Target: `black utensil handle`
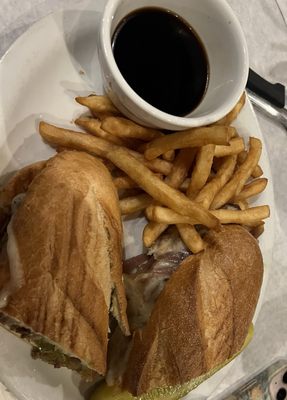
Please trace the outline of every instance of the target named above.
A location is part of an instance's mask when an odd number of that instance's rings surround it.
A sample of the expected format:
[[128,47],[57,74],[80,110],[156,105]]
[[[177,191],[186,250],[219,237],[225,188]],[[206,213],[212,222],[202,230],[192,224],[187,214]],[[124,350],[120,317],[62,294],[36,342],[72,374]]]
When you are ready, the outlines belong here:
[[280,108],[284,108],[285,104],[285,86],[279,83],[272,84],[263,78],[251,69],[249,69],[249,75],[247,84],[247,88],[249,89],[275,106]]

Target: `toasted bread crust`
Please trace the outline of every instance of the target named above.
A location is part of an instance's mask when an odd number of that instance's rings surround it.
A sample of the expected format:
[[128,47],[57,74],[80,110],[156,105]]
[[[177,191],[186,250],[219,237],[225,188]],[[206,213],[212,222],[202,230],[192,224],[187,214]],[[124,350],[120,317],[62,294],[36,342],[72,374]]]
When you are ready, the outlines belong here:
[[17,248],[25,283],[21,288],[12,294],[6,307],[0,311],[57,344],[64,352],[83,360],[90,368],[95,370],[100,374],[105,374],[107,353],[109,314],[111,292],[115,286],[119,305],[119,319],[125,332],[128,333],[128,325],[125,313],[126,303],[121,276],[121,251],[122,229],[117,195],[110,174],[100,161],[85,153],[64,151],[47,162],[46,167],[33,179],[25,198],[10,222],[13,234],[9,239]]
[[243,228],[239,226],[225,226],[219,231],[210,231],[205,238],[208,245],[205,251],[197,255],[185,259],[166,285],[156,303],[149,321],[145,327],[134,334],[132,349],[123,381],[123,387],[137,396],[159,387],[172,386],[185,383],[221,364],[229,358],[241,348],[247,335],[249,326],[252,320],[260,291],[263,273],[263,266],[262,257],[256,240]]

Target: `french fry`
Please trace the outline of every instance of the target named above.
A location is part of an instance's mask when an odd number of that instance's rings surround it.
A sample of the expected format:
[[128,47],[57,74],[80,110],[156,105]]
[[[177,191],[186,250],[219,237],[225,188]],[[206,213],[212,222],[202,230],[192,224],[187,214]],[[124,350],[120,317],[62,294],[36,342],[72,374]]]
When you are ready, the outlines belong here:
[[264,225],[265,225],[264,221],[260,221],[262,222],[260,223],[256,226],[251,228],[250,232],[255,238],[259,238],[264,231]]
[[[173,161],[175,157],[175,152],[174,150],[170,150],[169,152],[163,153],[162,158],[167,161]],[[147,148],[148,144],[148,142],[144,142],[139,145],[136,150],[141,153],[144,153]]]
[[[194,158],[196,149],[183,149],[179,151],[179,152],[173,164],[172,170],[169,175],[165,178],[165,182],[170,186],[176,189],[179,187],[187,175]],[[151,237],[154,242],[159,236],[167,227],[167,226],[163,230],[163,226],[159,227],[154,223],[147,228],[147,233],[144,232],[143,237],[147,236]],[[144,239],[145,242],[149,239]]]
[[[123,176],[118,176],[113,179],[113,182],[116,188],[119,189],[129,189],[138,188],[138,184],[131,179],[126,175],[121,175]],[[161,180],[163,177],[163,175],[161,174],[156,174]]]
[[170,150],[183,149],[181,148],[198,147],[203,146],[208,144],[227,145],[230,139],[234,132],[235,128],[229,127],[215,126],[217,127],[206,127],[194,128],[184,131],[172,133],[156,139],[147,144],[147,148],[145,151],[145,155],[146,159],[151,160],[165,153]]
[[[84,133],[57,127],[42,121],[41,120],[39,127],[40,134],[44,140],[54,147],[63,147],[67,149],[72,149],[85,151],[91,154],[102,158],[106,158],[108,152],[119,147],[118,146],[103,139]],[[150,161],[146,160],[143,155],[129,149],[125,149],[129,152],[137,159],[142,162],[153,171],[168,175],[172,168],[172,164],[166,160],[157,159]]]
[[200,235],[197,231],[194,226],[183,224],[177,224],[176,226],[178,230],[182,240],[186,246],[190,250],[195,254],[198,253],[203,250],[206,246]]
[[149,221],[146,225],[143,231],[143,242],[145,247],[150,247],[164,231],[168,228],[168,224],[162,224],[151,221]]
[[172,164],[171,162],[160,159],[154,159],[150,161],[146,160],[143,155],[132,150],[126,149],[129,153],[139,161],[149,168],[153,172],[162,174],[166,176],[167,175],[171,172],[172,168]]
[[249,198],[259,194],[260,193],[264,191],[268,182],[268,179],[264,178],[260,178],[255,180],[254,180],[243,187],[242,191],[233,199],[233,202],[237,202],[248,199]]
[[200,190],[201,190],[206,183],[211,171],[215,148],[215,144],[209,144],[204,146],[200,147],[196,158],[196,162],[192,172],[190,184],[187,190],[187,196],[191,198]]
[[[257,165],[252,172],[251,176],[254,178],[258,178],[263,175],[263,173],[262,168],[258,165]],[[247,150],[246,152],[245,150],[238,154],[238,158],[237,160],[239,165],[240,165],[246,160],[247,154]]]
[[230,155],[238,154],[244,150],[244,142],[243,138],[239,137],[237,138],[231,139],[228,146],[219,145],[215,146],[214,156],[217,157],[224,157]]
[[137,183],[136,183],[131,179],[127,176],[119,176],[115,178],[114,177],[113,182],[114,184],[117,189],[129,189],[138,187]]
[[245,200],[241,200],[233,202],[233,204],[237,205],[240,209],[241,210],[245,210],[249,208],[249,205],[247,201]]
[[119,168],[125,172],[131,179],[138,183],[139,186],[157,201],[162,204],[173,209],[181,214],[183,213],[188,216],[193,217],[198,223],[209,227],[216,228],[218,225],[218,220],[212,216],[209,212],[199,205],[189,199],[179,191],[169,186],[152,173],[149,169],[131,155],[126,149],[119,147],[108,153],[107,158],[115,164]]
[[119,201],[121,213],[122,215],[126,215],[135,213],[143,210],[150,205],[153,201],[152,197],[147,194],[144,194],[146,193],[138,195],[124,198]]
[[89,108],[93,114],[97,116],[99,114],[111,114],[120,115],[120,114],[119,110],[115,107],[111,101],[107,96],[99,95],[89,95],[91,96],[81,97],[76,97],[76,101],[80,104]]
[[105,158],[107,153],[117,147],[117,146],[103,139],[87,134],[67,129],[57,127],[47,123],[42,120],[39,125],[39,132],[43,139],[51,145],[56,147],[60,146],[65,148],[85,151],[90,153],[90,154]]
[[[84,151],[101,158],[112,172],[114,185],[119,192],[121,215],[128,215],[145,210],[148,222],[143,231],[143,243],[149,248],[169,225],[175,225],[182,240],[193,253],[197,253],[205,249],[205,243],[194,225],[202,225],[216,230],[220,224],[242,224],[257,238],[264,230],[264,219],[269,217],[270,211],[268,206],[249,207],[248,199],[262,192],[266,187],[267,179],[261,178],[247,183],[250,177],[260,177],[263,173],[258,163],[262,147],[260,139],[250,138],[248,152],[244,150],[244,140],[238,134],[236,129],[230,125],[237,117],[245,102],[246,97],[244,92],[233,110],[220,120],[209,126],[188,129],[184,131],[165,134],[159,130],[142,126],[122,116],[107,96],[76,97],[77,102],[88,107],[97,119],[90,117],[80,117],[74,122],[88,133],[76,132],[72,130],[59,128],[41,121],[39,128],[42,138],[60,151],[68,149]],[[237,205],[231,208],[220,208],[227,204]],[[191,178],[186,178],[190,172]],[[181,191],[187,192],[185,196]]]
[[254,178],[258,178],[262,176],[263,175],[263,171],[261,167],[259,166],[261,165],[257,165],[252,172],[251,176]]
[[101,121],[97,119],[89,117],[81,117],[75,120],[75,124],[83,128],[89,133],[96,136],[106,140],[112,143],[122,146],[126,146],[128,145],[124,140],[119,137],[114,136],[110,134],[101,128]]
[[[189,148],[187,149],[182,149],[178,154],[174,162],[173,167],[170,174],[166,177],[165,182],[174,188],[178,188],[182,183],[187,175],[193,161],[196,153],[196,149]],[[189,226],[184,228],[185,233],[185,237],[193,237],[195,232],[190,232],[189,236],[187,230],[193,231],[193,228]],[[156,225],[154,224],[152,229],[156,229]],[[161,232],[160,228],[157,232]],[[152,237],[156,237],[156,233]]]
[[247,152],[248,151],[244,150],[238,154],[238,160],[237,160],[239,165],[240,165],[246,160],[247,156]]
[[247,157],[243,164],[239,167],[230,180],[220,191],[215,197],[211,205],[211,209],[217,209],[221,207],[225,204],[231,199],[239,194],[258,162],[261,154],[262,148],[262,144],[260,140],[255,138],[251,137],[249,141],[250,145],[249,152]]
[[260,221],[265,219],[269,217],[270,213],[269,206],[265,205],[263,206],[253,207],[246,210],[231,210],[225,209],[213,210],[210,212],[220,220],[221,224],[238,224],[250,226],[257,226],[260,222]]
[[162,158],[167,161],[173,161],[175,158],[175,151],[173,150],[171,150],[167,152],[162,155]]
[[239,137],[238,133],[236,129],[234,129],[231,136],[231,139]]
[[[167,227],[168,225],[176,223],[179,232],[185,245],[194,253],[198,253],[205,247],[204,242],[201,238],[199,234],[196,230],[192,225],[182,224],[179,223],[181,220],[185,222],[187,221],[187,217],[181,215],[168,208],[163,207],[159,206],[151,205],[146,209],[146,217],[152,221],[160,222],[159,227]],[[189,217],[188,219],[189,223],[195,224],[197,221]],[[158,225],[153,225],[156,227]]]
[[186,178],[182,183],[179,188],[181,191],[186,192],[190,184],[190,178]]
[[192,148],[186,148],[188,149],[184,149],[180,150],[174,161],[173,166],[169,175],[166,177],[165,182],[170,186],[177,189],[182,184],[186,177],[188,173],[196,154],[196,149]]
[[104,119],[102,122],[101,128],[117,137],[139,139],[145,141],[149,141],[159,137],[163,136],[163,133],[155,129],[149,128],[139,125],[132,121],[128,119],[121,117],[115,117],[111,116]]
[[226,157],[217,172],[214,178],[203,187],[196,197],[195,201],[201,204],[204,208],[209,209],[211,203],[216,195],[227,182],[228,182],[232,175],[236,165],[236,155]]
[[263,175],[263,171],[261,167],[259,166],[261,165],[256,165],[256,166],[252,172],[251,176],[254,178],[261,178],[259,177]]
[[237,117],[244,105],[246,100],[246,96],[245,91],[240,98],[238,102],[232,110],[224,117],[212,125],[230,125]]
[[[255,226],[259,224],[261,220],[267,219],[270,215],[270,211],[268,205],[253,207],[246,210],[233,210],[225,209],[215,210],[209,211],[218,218],[221,224],[240,224],[250,226]],[[186,215],[182,215],[175,211],[164,207],[158,206],[150,206],[146,211],[149,219],[158,222],[168,224],[184,224],[195,225],[195,218]]]
[[182,215],[181,215],[169,208],[156,205],[151,205],[146,208],[145,213],[147,218],[151,221],[172,225],[170,224],[187,223],[187,220],[189,224],[193,225],[197,224],[196,219]]

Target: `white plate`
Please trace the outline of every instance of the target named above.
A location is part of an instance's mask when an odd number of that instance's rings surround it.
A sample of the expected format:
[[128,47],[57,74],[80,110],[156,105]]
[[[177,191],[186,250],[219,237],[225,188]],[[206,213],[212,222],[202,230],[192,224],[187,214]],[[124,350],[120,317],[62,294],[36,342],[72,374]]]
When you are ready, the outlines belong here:
[[[99,21],[105,1],[81,1],[81,10],[67,10],[47,17],[34,25],[16,41],[2,60],[0,66],[0,175],[5,176],[25,165],[38,160],[47,158],[54,153],[41,139],[37,132],[37,124],[40,119],[63,126],[69,127],[76,116],[84,111],[74,100],[75,95],[86,95],[92,91],[101,92],[102,87],[96,47]],[[0,328],[0,380],[18,399],[41,400],[81,400],[82,396],[78,376],[65,369],[56,369],[40,361],[35,361],[30,358],[30,347],[4,330]],[[240,134],[246,136],[252,135],[263,139],[254,113],[249,102],[241,113],[236,125]],[[141,251],[140,228],[139,222],[131,222],[126,228],[126,249],[128,257]],[[268,219],[265,232],[259,240],[267,272],[270,265],[274,234],[273,219]],[[191,393],[190,398],[210,395],[226,374],[228,366]],[[273,191],[268,159],[264,146],[261,165],[269,181],[268,187],[260,197],[258,204],[269,204],[273,210]],[[261,308],[263,293],[256,311]],[[263,279],[265,287],[267,273]],[[235,362],[241,362],[239,357]]]

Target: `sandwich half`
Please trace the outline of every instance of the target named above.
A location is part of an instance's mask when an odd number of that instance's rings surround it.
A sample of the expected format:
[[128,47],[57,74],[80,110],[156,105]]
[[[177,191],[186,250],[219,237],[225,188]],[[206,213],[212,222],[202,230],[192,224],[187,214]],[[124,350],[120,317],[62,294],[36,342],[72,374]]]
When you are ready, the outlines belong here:
[[65,366],[80,373],[85,379],[93,379],[97,374],[105,375],[107,367],[107,353],[110,311],[117,320],[124,335],[129,335],[129,328],[126,314],[126,300],[122,277],[122,227],[117,194],[109,172],[101,161],[85,153],[73,151],[64,151],[47,161],[26,168],[10,181],[0,194],[0,220],[2,224],[2,231],[0,263],[0,322],[4,327],[32,344],[32,357],[41,359],[58,367]]
[[[208,231],[204,238],[207,245],[204,251],[196,255],[187,256],[183,251],[177,259],[171,254],[163,259],[159,259],[150,267],[148,260],[124,279],[127,281],[128,313],[133,331],[132,339],[125,338],[119,339],[122,335],[118,332],[116,338],[111,337],[109,353],[109,370],[106,378],[108,385],[115,386],[109,390],[102,385],[95,393],[92,400],[117,398],[130,399],[139,396],[142,400],[167,399],[175,400],[181,398],[237,355],[249,341],[253,317],[258,300],[263,276],[263,260],[257,240],[243,227],[235,224]],[[154,304],[144,307],[145,293],[153,293]],[[129,290],[132,280],[138,291]],[[181,257],[185,257],[181,263],[175,264]],[[123,346],[119,350],[119,342]],[[134,292],[137,297],[132,298]]]

